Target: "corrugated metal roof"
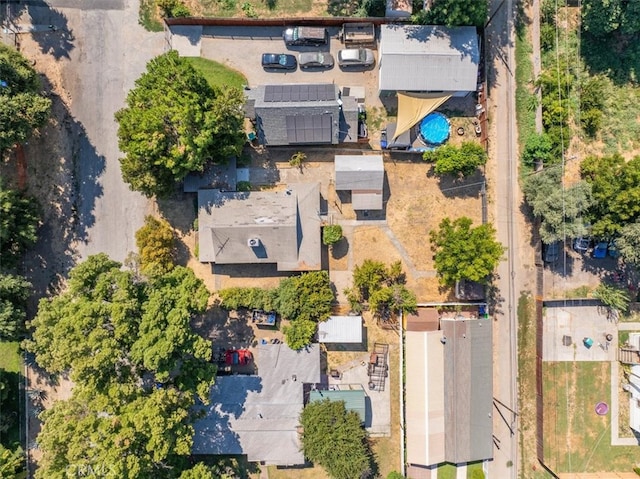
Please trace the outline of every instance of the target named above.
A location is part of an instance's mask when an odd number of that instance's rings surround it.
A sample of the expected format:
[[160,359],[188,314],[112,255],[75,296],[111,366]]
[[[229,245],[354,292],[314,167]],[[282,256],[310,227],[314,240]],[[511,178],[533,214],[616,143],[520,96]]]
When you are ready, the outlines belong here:
[[366,403],[365,399],[366,395],[364,389],[358,389],[354,390],[311,390],[309,398],[309,402],[313,402],[326,400],[335,401],[344,401],[346,410],[355,412],[359,415],[362,422],[364,423],[366,418]]
[[382,190],[376,191],[367,191],[365,192],[352,190],[352,195],[351,202],[353,210],[379,210],[383,209],[383,197]]
[[444,358],[440,332],[422,332],[406,331],[406,357],[411,359],[406,362],[406,405],[407,463],[416,465],[427,466],[444,462],[445,458],[444,435],[445,431],[444,400],[444,371],[443,364]]
[[382,155],[335,155],[335,190],[382,190],[384,181],[384,167]]
[[481,319],[462,319],[442,318],[440,323],[442,335],[447,339],[444,346],[445,408],[445,461],[453,463],[470,462],[491,459],[493,455],[493,388],[492,321]]
[[318,341],[321,343],[362,343],[362,316],[331,316],[325,321],[318,323]]
[[631,373],[629,376],[629,381],[631,389],[630,404],[630,427],[637,432],[640,433],[640,365],[633,365],[631,368]]
[[475,91],[477,86],[477,77],[480,58],[478,38],[475,27],[452,27],[409,25],[396,25],[388,24],[381,27],[379,81],[379,90],[412,91],[441,91],[446,92]]

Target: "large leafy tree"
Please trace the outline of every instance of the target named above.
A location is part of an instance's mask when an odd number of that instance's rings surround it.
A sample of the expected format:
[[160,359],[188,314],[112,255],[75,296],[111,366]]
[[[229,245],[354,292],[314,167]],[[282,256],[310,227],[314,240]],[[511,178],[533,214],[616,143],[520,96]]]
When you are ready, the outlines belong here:
[[323,321],[329,317],[334,296],[327,270],[307,273],[282,280],[277,290],[275,301],[276,310],[286,319],[297,320]]
[[32,246],[37,241],[37,230],[40,222],[37,204],[34,199],[26,196],[20,192],[6,187],[0,179],[0,252],[1,264],[5,268],[14,266],[28,247]]
[[26,342],[27,349],[35,354],[37,362],[51,374],[69,372],[75,384],[71,400],[58,402],[43,414],[44,426],[38,439],[44,457],[36,477],[61,477],[71,467],[103,467],[116,477],[176,477],[190,452],[193,433],[191,412],[196,396],[206,402],[217,369],[210,362],[212,344],[197,335],[190,329],[190,319],[206,309],[208,293],[202,282],[196,278],[191,270],[178,266],[166,274],[143,281],[103,254],[90,257],[71,271],[67,290],[53,299],[42,300],[33,323],[33,339]]
[[26,313],[26,301],[31,293],[32,285],[24,277],[16,275],[0,273],[0,339],[7,340],[15,340],[23,330]]
[[171,227],[167,221],[162,219],[158,219],[152,216],[146,216],[144,225],[135,233],[136,243],[140,257],[140,265],[143,273],[164,273],[170,271],[174,266],[175,240],[175,236]]
[[38,75],[26,59],[17,50],[0,43],[0,153],[17,143],[24,142],[31,134],[33,130],[43,125],[49,116],[51,101],[47,98],[41,95],[41,87]]
[[535,216],[540,219],[540,237],[544,243],[549,244],[569,238],[579,237],[587,234],[587,228],[584,223],[589,208],[592,204],[591,186],[583,180],[568,187],[563,188],[561,180],[562,171],[558,167],[545,169],[538,173],[528,176],[523,183],[523,191],[527,202],[531,207]]
[[435,162],[434,170],[437,175],[455,175],[463,177],[472,175],[478,168],[486,163],[488,157],[486,152],[482,146],[475,142],[464,142],[460,147],[448,144],[440,147],[432,151],[427,151],[422,155],[425,161]]
[[616,240],[616,245],[621,257],[625,262],[640,266],[640,223],[637,222],[628,224],[622,227],[620,231],[620,236]]
[[422,10],[412,18],[414,23],[430,25],[463,26],[472,26],[483,27],[488,18],[488,9],[489,5],[487,0],[432,0],[431,5],[428,9]]
[[373,475],[373,461],[371,451],[367,441],[366,431],[362,428],[358,414],[352,411],[346,411],[344,401],[324,401],[310,403],[304,408],[300,420],[303,430],[301,440],[304,453],[309,460],[322,466],[333,479],[343,479],[366,478]]
[[452,285],[457,281],[465,279],[480,282],[486,282],[504,253],[505,249],[495,238],[495,230],[491,224],[484,224],[476,227],[472,227],[472,220],[467,217],[462,217],[452,221],[450,218],[445,218],[440,222],[439,229],[430,231],[431,250],[435,253],[434,260],[436,270],[442,284]]
[[116,113],[116,119],[119,123],[118,135],[120,148],[126,155],[120,160],[123,177],[133,190],[139,191],[148,196],[167,196],[173,191],[176,182],[181,180],[190,172],[203,170],[207,161],[221,162],[239,153],[244,142],[242,105],[244,101],[243,93],[236,88],[213,89],[203,76],[174,50],[151,60],[147,65],[147,70],[136,82],[136,86],[127,96],[127,106]]
[[608,238],[616,236],[623,227],[640,219],[640,155],[627,162],[619,155],[614,155],[600,158],[593,156],[585,158],[581,165],[581,173],[583,177],[592,187],[594,203],[589,211],[595,237]]

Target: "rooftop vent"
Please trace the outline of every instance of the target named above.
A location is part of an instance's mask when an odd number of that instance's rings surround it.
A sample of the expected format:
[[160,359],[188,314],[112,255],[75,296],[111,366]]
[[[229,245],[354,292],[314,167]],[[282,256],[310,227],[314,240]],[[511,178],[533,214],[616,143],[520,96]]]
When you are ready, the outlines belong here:
[[249,238],[247,244],[248,246],[252,248],[256,248],[260,246],[260,239],[258,238]]

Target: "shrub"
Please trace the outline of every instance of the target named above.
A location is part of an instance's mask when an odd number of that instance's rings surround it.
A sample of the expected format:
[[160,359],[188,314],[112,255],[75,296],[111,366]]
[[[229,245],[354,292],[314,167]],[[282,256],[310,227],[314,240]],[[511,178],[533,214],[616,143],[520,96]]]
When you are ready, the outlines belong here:
[[534,134],[529,136],[526,140],[521,157],[523,164],[528,167],[533,168],[539,163],[546,165],[552,163],[551,153],[553,146],[549,137],[545,134]]
[[324,245],[331,246],[338,242],[342,239],[343,235],[342,226],[334,224],[332,225],[328,225],[323,227],[323,232],[322,239]]
[[162,274],[167,272],[173,268],[174,264],[175,239],[173,230],[167,221],[162,219],[158,219],[148,215],[145,219],[145,225],[135,233],[136,243],[139,251],[140,263],[141,269],[143,273],[150,274],[156,272]]
[[170,18],[187,17],[191,15],[189,9],[179,0],[157,0],[157,5],[161,10],[164,17]]
[[487,160],[487,155],[483,147],[479,144],[475,142],[465,142],[459,147],[449,144],[440,147],[433,151],[428,151],[423,154],[423,160],[428,161],[435,162],[434,172],[439,175],[451,174],[453,175],[468,176],[474,173],[478,167],[484,165]]

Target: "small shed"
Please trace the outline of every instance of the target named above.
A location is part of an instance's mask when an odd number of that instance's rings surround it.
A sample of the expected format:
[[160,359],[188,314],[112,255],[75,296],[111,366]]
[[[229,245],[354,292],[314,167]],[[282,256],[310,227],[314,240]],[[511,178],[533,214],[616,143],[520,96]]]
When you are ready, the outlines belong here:
[[382,155],[335,155],[335,191],[351,191],[351,202],[354,210],[383,210],[384,165]]
[[362,423],[365,423],[366,417],[366,395],[364,389],[350,389],[346,390],[311,390],[309,397],[309,403],[326,400],[335,401],[344,401],[346,410],[356,412],[360,417]]
[[329,319],[318,324],[318,341],[321,343],[343,343],[358,344],[362,343],[363,338],[362,331],[362,316],[330,316]]

